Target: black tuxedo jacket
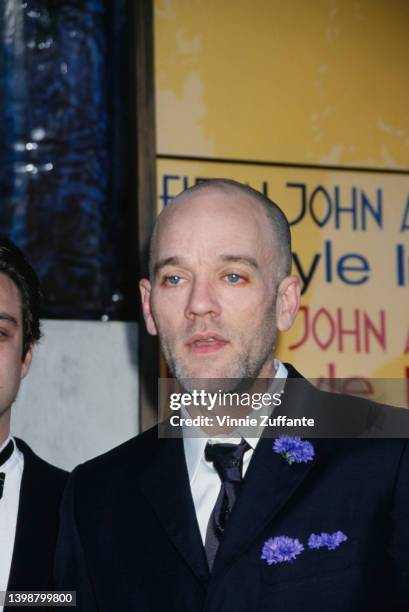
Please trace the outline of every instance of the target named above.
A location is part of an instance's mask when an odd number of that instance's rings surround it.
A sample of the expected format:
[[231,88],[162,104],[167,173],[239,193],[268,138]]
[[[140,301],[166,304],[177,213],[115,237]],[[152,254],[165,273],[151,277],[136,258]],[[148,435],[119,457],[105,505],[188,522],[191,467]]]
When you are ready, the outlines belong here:
[[[17,446],[24,456],[24,465],[21,484],[15,540],[8,586],[8,590],[53,590],[53,568],[59,517],[59,506],[68,474],[40,459],[21,439],[16,439]],[[13,607],[6,607],[6,610],[13,610]]]
[[[71,476],[62,509],[60,538],[57,546],[56,581],[59,588],[77,590],[77,612],[253,612],[376,612],[409,611],[409,451],[406,440],[342,439],[311,439],[315,452],[314,461],[290,465],[272,450],[272,440],[262,437],[257,445],[228,524],[210,576],[196,518],[181,439],[159,439],[154,428],[101,457],[78,467]],[[306,550],[293,561],[269,566],[261,557],[263,542],[276,535],[298,538]],[[331,533],[343,531],[348,539],[335,549],[308,550],[307,543],[310,534]],[[341,399],[318,391],[305,382],[302,399],[308,406],[340,404]],[[343,403],[359,401],[343,398]]]

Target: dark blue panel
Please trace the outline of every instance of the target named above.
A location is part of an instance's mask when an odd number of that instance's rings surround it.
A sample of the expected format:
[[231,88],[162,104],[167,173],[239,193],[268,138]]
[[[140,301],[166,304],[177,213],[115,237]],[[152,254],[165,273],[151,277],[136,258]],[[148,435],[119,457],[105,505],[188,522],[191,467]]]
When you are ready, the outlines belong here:
[[0,156],[0,232],[9,236],[24,250],[40,276],[46,297],[46,315],[85,318],[118,315],[124,281],[123,248],[121,244],[125,220],[121,190],[121,159],[116,158],[113,135],[118,136],[115,121],[120,114],[112,75],[121,67],[112,63],[121,61],[115,39],[124,25],[124,2],[105,3],[101,0],[74,1],[25,1],[7,0],[1,4],[0,27],[0,120],[1,151]]

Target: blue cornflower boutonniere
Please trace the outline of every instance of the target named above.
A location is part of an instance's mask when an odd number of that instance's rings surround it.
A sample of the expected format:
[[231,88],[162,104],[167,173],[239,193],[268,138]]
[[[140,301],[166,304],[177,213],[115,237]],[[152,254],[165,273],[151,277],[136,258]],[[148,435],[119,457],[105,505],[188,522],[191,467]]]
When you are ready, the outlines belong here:
[[273,538],[269,538],[264,544],[261,559],[266,561],[268,565],[277,564],[283,562],[292,562],[300,553],[304,551],[304,547],[298,539],[294,539],[286,536],[278,536]]
[[290,465],[294,463],[306,463],[313,460],[315,453],[313,445],[308,440],[303,440],[299,437],[281,436],[274,440],[273,447],[273,451],[281,455]]
[[348,539],[346,535],[342,531],[338,531],[331,534],[322,532],[321,535],[311,534],[308,541],[308,547],[311,549],[327,548],[329,550],[333,550]]

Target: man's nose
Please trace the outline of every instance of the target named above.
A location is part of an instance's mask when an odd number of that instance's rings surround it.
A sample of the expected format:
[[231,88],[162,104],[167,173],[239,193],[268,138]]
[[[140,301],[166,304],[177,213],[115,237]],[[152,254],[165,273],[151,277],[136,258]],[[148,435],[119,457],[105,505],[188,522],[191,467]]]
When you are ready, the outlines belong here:
[[203,278],[201,279],[195,279],[192,285],[185,311],[185,315],[189,320],[197,316],[203,317],[207,315],[214,316],[218,316],[221,311],[220,303],[217,297],[217,293],[216,289],[208,279]]

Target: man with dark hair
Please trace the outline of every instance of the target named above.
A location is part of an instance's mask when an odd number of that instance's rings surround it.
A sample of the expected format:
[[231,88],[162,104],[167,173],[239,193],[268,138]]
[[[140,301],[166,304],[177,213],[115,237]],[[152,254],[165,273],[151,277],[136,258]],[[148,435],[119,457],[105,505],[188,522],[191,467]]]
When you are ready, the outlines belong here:
[[[396,612],[409,610],[409,453],[407,440],[303,439],[289,435],[278,437],[273,424],[248,430],[238,425],[223,431],[201,423],[201,438],[191,429],[189,408],[179,436],[159,437],[156,427],[103,456],[78,467],[72,475],[63,506],[61,532],[57,552],[58,587],[77,590],[77,610],[84,612],[157,612],[165,610],[175,612]],[[179,195],[158,217],[151,245],[150,279],[142,279],[140,285],[145,323],[150,334],[159,336],[163,355],[192,405],[195,392],[219,387],[226,396],[243,389],[283,390],[282,404],[271,416],[321,416],[324,425],[331,425],[330,415],[344,427],[333,434],[366,433],[365,424],[374,422],[371,402],[317,391],[290,366],[274,358],[277,332],[290,329],[300,306],[300,281],[290,273],[291,253],[288,223],[278,207],[249,188],[232,181],[207,181]],[[222,401],[218,400],[215,415],[221,414]]]
[[67,476],[65,472],[50,465],[35,455],[26,443],[13,437],[10,432],[10,412],[21,382],[29,370],[34,345],[40,338],[40,319],[41,293],[37,276],[19,249],[8,239],[0,237],[0,591],[47,590],[52,589],[52,573],[58,524],[58,507]]

